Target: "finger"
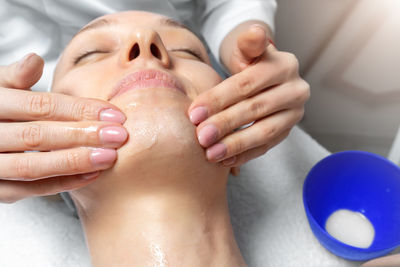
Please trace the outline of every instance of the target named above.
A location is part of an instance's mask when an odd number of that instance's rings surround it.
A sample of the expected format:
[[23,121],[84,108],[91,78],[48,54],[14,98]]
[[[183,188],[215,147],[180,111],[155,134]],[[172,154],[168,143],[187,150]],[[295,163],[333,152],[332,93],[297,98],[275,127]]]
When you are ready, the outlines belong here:
[[373,260],[367,262],[361,265],[361,267],[391,267],[400,266],[400,254],[397,254],[393,255],[377,258]]
[[99,176],[100,172],[99,171],[90,173],[68,176],[60,176],[32,181],[14,181],[0,180],[0,202],[7,203],[13,203],[17,201],[28,197],[35,196],[40,196],[53,195],[61,192],[73,190],[83,187],[87,185],[96,180]]
[[20,89],[27,89],[34,85],[40,78],[43,72],[44,62],[42,58],[34,53],[30,53],[24,57],[19,61],[7,66],[0,66],[0,87],[4,87]]
[[301,79],[298,79],[298,81],[284,84],[276,87],[271,88],[231,106],[216,114],[199,124],[196,130],[200,144],[204,147],[208,147],[225,136],[225,135],[242,126],[265,117],[281,110],[304,106],[304,104],[309,97],[309,87],[307,83]]
[[279,135],[279,136],[272,140],[267,144],[251,149],[239,154],[221,161],[223,165],[229,167],[238,167],[246,163],[251,160],[261,156],[263,155],[269,150],[278,144],[288,136],[291,130],[292,129],[288,129]]
[[87,173],[110,168],[114,163],[117,157],[117,152],[113,149],[93,148],[74,148],[72,149],[60,150],[49,152],[14,153],[0,154],[0,178],[4,180],[16,180],[27,181],[36,180],[48,177],[64,175],[70,175]]
[[128,134],[126,130],[120,124],[104,122],[85,121],[79,122],[66,122],[38,121],[37,122],[17,123],[0,123],[0,152],[37,150],[38,151],[56,150],[81,146],[117,148],[121,146],[126,141]]
[[237,44],[244,61],[245,59],[249,64],[256,58],[260,56],[266,51],[266,47],[268,46],[269,42],[266,35],[266,31],[262,25],[256,24],[252,24],[254,25],[249,26],[247,30],[243,31],[238,37]]
[[213,162],[221,161],[246,151],[269,143],[288,129],[292,128],[302,117],[304,113],[304,109],[302,108],[281,111],[256,122],[249,127],[233,133],[225,137],[219,142],[208,148],[206,152],[207,159]]
[[11,119],[15,121],[46,120],[74,121],[89,120],[93,120],[111,121],[119,123],[123,123],[126,118],[119,108],[106,101],[96,99],[82,98],[55,93],[39,92],[34,92],[0,88],[0,99],[7,99],[0,106],[0,120]]
[[230,171],[230,172],[232,175],[237,177],[238,175],[239,177],[240,172],[240,168],[239,166],[237,167],[232,167]]
[[252,96],[267,88],[284,82],[293,75],[298,73],[298,62],[294,55],[284,52],[277,51],[269,55],[268,61],[264,59],[255,64],[245,69],[241,72],[230,77],[223,81],[213,88],[202,93],[195,99],[189,108],[189,116],[192,123],[197,124],[209,117],[232,105]]

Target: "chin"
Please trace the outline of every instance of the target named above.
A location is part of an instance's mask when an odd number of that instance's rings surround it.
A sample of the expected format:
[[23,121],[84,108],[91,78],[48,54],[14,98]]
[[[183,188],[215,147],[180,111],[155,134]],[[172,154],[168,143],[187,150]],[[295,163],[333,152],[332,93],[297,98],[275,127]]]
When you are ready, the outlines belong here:
[[227,176],[229,169],[218,164],[208,162],[205,156],[205,152],[198,142],[196,135],[196,128],[189,120],[187,113],[190,102],[187,98],[178,98],[173,101],[167,101],[163,98],[153,98],[131,97],[130,99],[122,98],[114,103],[125,112],[127,119],[124,125],[129,134],[128,141],[118,150],[118,158],[114,166],[110,169],[102,172],[98,179],[84,188],[81,193],[89,192],[92,197],[102,195],[104,199],[107,195],[114,198],[118,196],[147,195],[165,195],[165,192],[173,192],[173,195],[187,194],[202,188],[212,188],[216,186],[215,177]]
[[184,155],[196,147],[200,148],[196,136],[195,127],[190,121],[187,112],[189,106],[191,102],[184,94],[175,92],[177,90],[157,89],[150,89],[148,90],[128,92],[121,97],[115,100],[114,104],[120,108],[126,115],[127,119],[124,125],[129,134],[129,138],[126,144],[118,150],[119,161],[128,161],[134,158],[161,157],[165,158],[174,156]]

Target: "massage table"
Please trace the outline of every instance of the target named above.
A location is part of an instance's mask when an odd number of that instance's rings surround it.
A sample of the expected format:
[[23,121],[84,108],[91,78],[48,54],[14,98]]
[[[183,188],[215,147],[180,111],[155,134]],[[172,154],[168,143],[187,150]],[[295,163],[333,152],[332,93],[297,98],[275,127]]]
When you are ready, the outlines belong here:
[[[295,127],[286,140],[269,151],[265,155],[242,166],[239,177],[229,177],[228,196],[232,221],[237,241],[245,259],[249,266],[270,267],[345,267],[359,266],[362,262],[347,261],[332,254],[322,247],[313,235],[307,221],[302,202],[302,188],[304,179],[312,166],[330,153],[320,145],[299,127]],[[10,204],[0,204],[0,267],[90,267],[89,255],[80,223],[63,201],[40,197],[33,197]]]

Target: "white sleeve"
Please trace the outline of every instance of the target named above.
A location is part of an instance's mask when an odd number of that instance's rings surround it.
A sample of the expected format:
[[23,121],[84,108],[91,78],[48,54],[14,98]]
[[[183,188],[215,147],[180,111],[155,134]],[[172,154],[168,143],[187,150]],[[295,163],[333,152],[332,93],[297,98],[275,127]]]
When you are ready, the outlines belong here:
[[277,6],[276,0],[205,0],[200,11],[198,25],[212,53],[220,64],[219,48],[225,36],[238,25],[249,20],[259,20],[265,22],[274,32],[274,17]]

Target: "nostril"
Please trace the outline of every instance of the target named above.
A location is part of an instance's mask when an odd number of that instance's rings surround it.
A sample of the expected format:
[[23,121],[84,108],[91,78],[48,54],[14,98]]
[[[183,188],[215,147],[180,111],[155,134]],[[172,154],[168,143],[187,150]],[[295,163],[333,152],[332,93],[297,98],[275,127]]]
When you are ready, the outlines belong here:
[[160,60],[161,60],[161,53],[159,49],[156,45],[152,43],[150,47],[151,52],[153,56]]
[[136,43],[132,48],[129,54],[129,59],[130,61],[138,57],[140,53],[140,49],[138,44]]

